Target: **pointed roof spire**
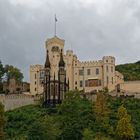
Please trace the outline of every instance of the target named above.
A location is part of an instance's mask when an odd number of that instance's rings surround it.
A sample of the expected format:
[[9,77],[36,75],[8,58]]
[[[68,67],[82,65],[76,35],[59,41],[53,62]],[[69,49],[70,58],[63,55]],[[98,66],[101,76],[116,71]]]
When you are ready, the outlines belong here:
[[48,50],[47,51],[46,61],[45,64],[45,68],[50,68],[50,63],[49,59]]
[[59,67],[65,67],[65,63],[63,59],[62,48],[61,51],[60,56]]

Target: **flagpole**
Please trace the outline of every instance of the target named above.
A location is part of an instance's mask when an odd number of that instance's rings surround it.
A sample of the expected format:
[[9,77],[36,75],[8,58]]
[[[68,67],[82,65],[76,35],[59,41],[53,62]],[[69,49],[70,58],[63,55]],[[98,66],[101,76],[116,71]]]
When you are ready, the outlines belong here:
[[56,37],[56,13],[55,16],[55,30],[54,34]]

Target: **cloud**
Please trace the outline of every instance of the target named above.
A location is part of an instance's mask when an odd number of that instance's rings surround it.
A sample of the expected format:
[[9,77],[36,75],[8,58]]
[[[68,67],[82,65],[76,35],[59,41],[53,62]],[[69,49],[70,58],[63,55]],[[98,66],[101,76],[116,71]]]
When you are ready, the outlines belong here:
[[65,39],[65,49],[72,49],[77,56],[81,60],[86,60],[101,59],[105,55],[113,55],[116,57],[117,63],[121,63],[134,62],[140,59],[139,53],[140,51],[140,26],[139,28],[140,20],[140,2],[137,0],[93,0],[58,0],[6,0],[2,1],[0,1],[0,58],[4,64],[11,64],[20,68],[24,72],[25,80],[29,80],[29,66],[32,64],[44,64],[45,56],[45,49],[44,44],[46,39],[52,37],[54,34],[54,15],[56,12],[58,21],[57,24],[57,35],[61,38]]

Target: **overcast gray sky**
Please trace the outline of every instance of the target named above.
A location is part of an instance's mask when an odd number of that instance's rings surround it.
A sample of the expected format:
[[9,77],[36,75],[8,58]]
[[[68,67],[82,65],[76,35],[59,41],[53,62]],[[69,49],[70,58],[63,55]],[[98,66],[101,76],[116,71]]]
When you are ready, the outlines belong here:
[[57,36],[65,40],[65,50],[72,49],[77,56],[81,60],[95,60],[102,59],[103,56],[108,55],[112,55],[116,57],[116,64],[134,62],[140,60],[140,0],[0,0],[0,58],[4,64],[10,64],[15,66],[21,69],[24,74],[25,80],[29,80],[29,68],[31,64],[44,64],[45,56],[45,52],[44,43],[47,38],[53,37],[54,33],[54,14],[56,13],[58,21],[57,24]]

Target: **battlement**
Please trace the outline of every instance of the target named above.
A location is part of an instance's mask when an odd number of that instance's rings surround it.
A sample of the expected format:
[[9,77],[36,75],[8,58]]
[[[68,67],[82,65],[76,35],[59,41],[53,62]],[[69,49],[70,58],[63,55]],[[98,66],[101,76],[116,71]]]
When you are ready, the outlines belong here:
[[51,38],[46,41],[46,46],[48,46],[54,44],[58,44],[62,46],[64,46],[64,44],[65,40],[61,39],[56,36],[52,38]]
[[82,67],[83,66],[102,66],[103,65],[103,61],[101,60],[97,60],[99,61],[82,61],[80,62],[79,60],[77,64]]
[[115,64],[115,57],[111,56],[104,56],[102,59],[104,63],[110,63]]
[[67,55],[71,54],[72,56],[73,52],[72,50],[67,50],[66,52],[66,56]]
[[39,71],[39,70],[44,68],[44,66],[42,65],[36,64],[38,65],[30,65],[30,71]]
[[103,56],[103,59],[108,58],[115,59],[115,57],[113,56]]

